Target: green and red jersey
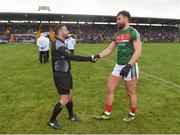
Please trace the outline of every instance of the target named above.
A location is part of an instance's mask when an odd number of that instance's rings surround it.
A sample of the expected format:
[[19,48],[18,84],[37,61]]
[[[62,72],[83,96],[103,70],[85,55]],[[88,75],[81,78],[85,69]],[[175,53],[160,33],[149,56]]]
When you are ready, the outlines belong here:
[[124,65],[128,64],[128,63],[130,60],[135,50],[133,44],[138,41],[141,41],[139,32],[135,29],[131,27],[129,27],[129,28],[123,31],[119,31],[115,33],[115,35],[113,37],[113,42],[112,40],[113,44],[114,44],[118,47],[117,54],[117,64],[120,65]]

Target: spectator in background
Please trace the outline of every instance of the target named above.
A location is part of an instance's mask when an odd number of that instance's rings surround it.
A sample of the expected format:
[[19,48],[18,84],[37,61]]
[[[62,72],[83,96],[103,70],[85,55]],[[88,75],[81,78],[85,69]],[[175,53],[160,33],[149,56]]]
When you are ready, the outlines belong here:
[[[14,33],[14,38],[15,42],[20,43],[22,43],[24,39],[25,40],[34,40],[34,36],[38,39],[39,38],[42,31],[45,32],[49,31],[50,35],[50,40],[53,41],[55,37],[53,25],[47,25],[33,24],[29,23],[27,24],[1,24],[0,27],[0,37],[1,35],[3,41],[9,42],[10,38],[10,34]],[[116,25],[95,25],[97,24],[89,25],[81,25],[77,24],[79,25],[69,25],[68,27],[72,33],[73,33],[77,36],[76,41],[81,43],[86,42],[91,43],[98,42],[102,42],[107,41],[105,42],[110,42],[113,35],[115,31],[117,31]],[[146,25],[148,26],[137,25],[133,25],[133,27],[137,29],[141,34],[142,39],[147,39],[147,42],[177,42],[179,41],[178,37],[180,37],[180,32],[177,26],[152,26]],[[20,35],[23,34],[28,34],[26,33],[34,35],[33,36],[29,37],[30,36]],[[35,31],[35,35],[34,34]]]
[[71,34],[69,34],[68,37],[69,38],[65,40],[65,43],[70,51],[72,52],[73,55],[74,53],[74,48],[76,44],[76,42],[74,38],[73,38]]
[[15,43],[14,40],[14,36],[15,35],[11,34],[10,41],[9,40],[10,44],[14,44]]
[[49,35],[50,33],[49,37],[50,41],[54,41],[55,39],[55,33],[53,28],[52,27],[51,25],[49,29]]
[[49,58],[49,40],[46,36],[45,34],[41,33],[40,39],[39,37],[37,40],[37,45],[39,48],[39,59],[40,63],[47,63]]

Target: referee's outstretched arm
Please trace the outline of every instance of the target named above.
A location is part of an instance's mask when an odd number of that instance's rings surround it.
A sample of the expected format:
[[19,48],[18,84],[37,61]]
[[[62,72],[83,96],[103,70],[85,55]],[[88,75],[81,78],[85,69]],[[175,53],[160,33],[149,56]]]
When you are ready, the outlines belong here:
[[71,51],[69,51],[67,47],[63,46],[62,46],[57,49],[59,53],[67,59],[69,59],[75,61],[86,61],[95,62],[93,58],[93,57],[78,56],[73,54]]

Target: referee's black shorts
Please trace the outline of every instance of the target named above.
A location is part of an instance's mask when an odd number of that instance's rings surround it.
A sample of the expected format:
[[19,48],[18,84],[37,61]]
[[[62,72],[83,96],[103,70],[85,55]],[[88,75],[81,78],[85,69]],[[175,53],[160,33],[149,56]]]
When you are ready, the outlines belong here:
[[73,80],[72,76],[70,72],[54,72],[54,82],[57,90],[60,95],[63,95],[70,94],[70,91],[73,87]]

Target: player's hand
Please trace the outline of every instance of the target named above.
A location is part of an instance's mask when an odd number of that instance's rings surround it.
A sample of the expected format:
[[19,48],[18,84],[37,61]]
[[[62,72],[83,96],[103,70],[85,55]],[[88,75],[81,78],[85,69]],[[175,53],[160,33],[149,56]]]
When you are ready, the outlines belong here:
[[128,74],[130,71],[132,67],[130,64],[127,64],[127,65],[123,67],[120,73],[121,76],[126,77],[128,76]]
[[94,57],[94,58],[96,61],[100,59],[100,55],[98,54],[97,53]]
[[97,62],[96,61],[94,57],[96,56],[92,55],[91,56],[91,62],[93,63]]
[[93,57],[92,58],[94,62],[98,61],[100,59],[100,55],[98,54],[96,55],[92,55]]

